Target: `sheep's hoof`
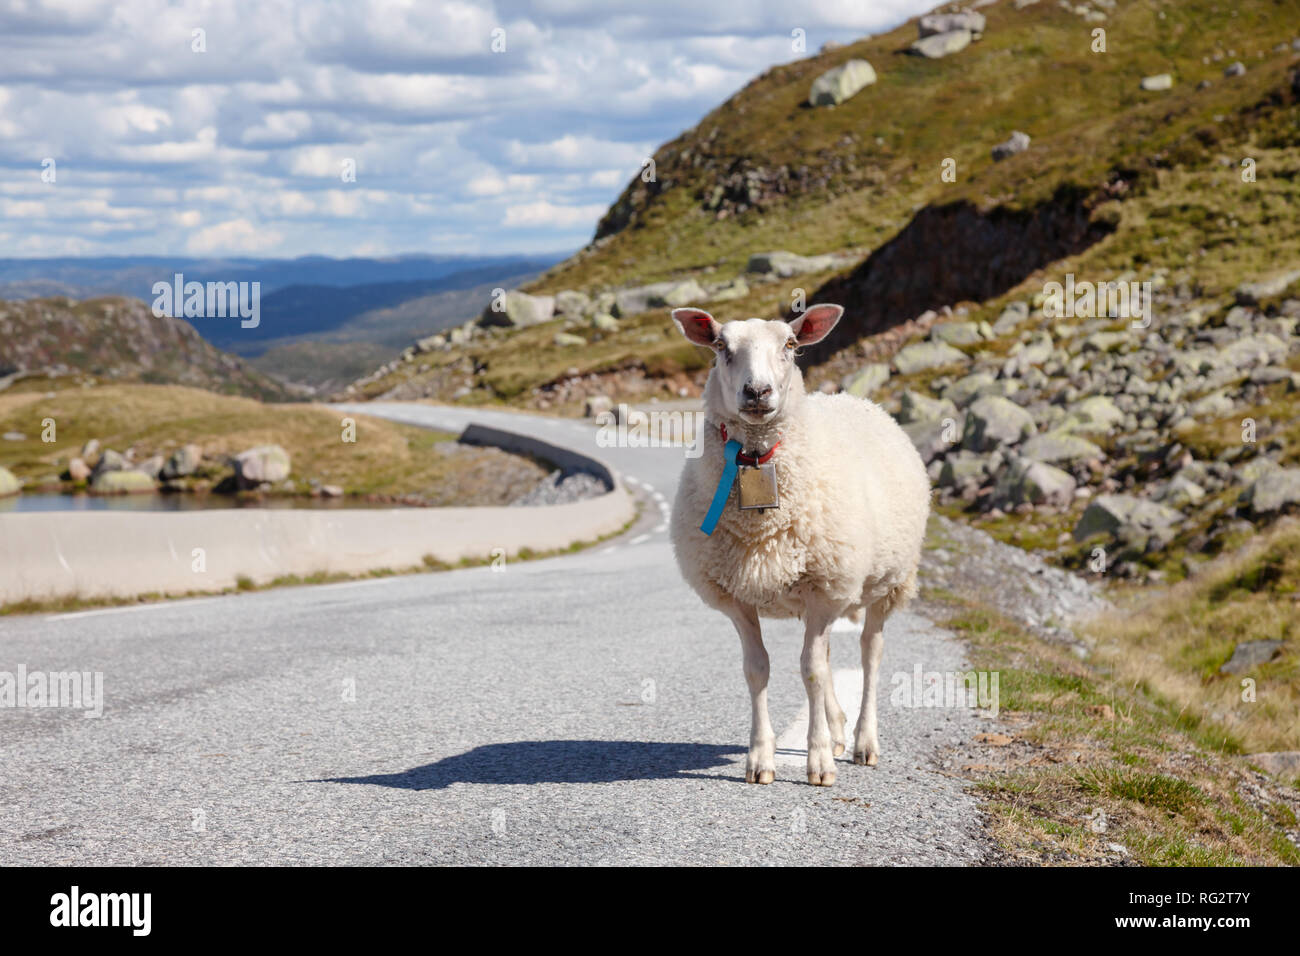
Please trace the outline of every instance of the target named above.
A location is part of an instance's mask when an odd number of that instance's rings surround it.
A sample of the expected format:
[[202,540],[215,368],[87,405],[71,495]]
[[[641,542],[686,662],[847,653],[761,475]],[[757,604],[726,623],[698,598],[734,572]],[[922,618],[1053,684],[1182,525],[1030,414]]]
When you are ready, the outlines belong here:
[[874,752],[860,751],[855,751],[853,758],[854,765],[876,766],[878,762],[878,754]]
[[809,784],[816,786],[829,787],[833,785],[837,776],[834,771],[819,773],[810,770],[807,775]]
[[833,756],[839,756],[843,754],[846,748],[844,743],[834,743],[832,750]]
[[774,771],[769,769],[764,770],[747,770],[746,775],[746,782],[749,783],[766,785],[774,782]]

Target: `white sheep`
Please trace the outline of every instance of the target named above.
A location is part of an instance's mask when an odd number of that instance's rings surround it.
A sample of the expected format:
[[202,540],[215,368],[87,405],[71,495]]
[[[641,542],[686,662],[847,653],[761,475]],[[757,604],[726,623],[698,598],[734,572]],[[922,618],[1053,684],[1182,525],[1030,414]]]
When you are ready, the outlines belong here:
[[[686,338],[717,353],[704,391],[705,419],[702,455],[686,461],[672,513],[671,537],[681,573],[706,604],[727,614],[739,632],[752,706],[752,728],[746,767],[747,782],[769,784],[775,777],[775,740],[767,709],[769,659],[761,637],[760,617],[801,618],[806,629],[800,667],[809,701],[807,777],[813,785],[830,786],[835,779],[834,757],[845,751],[844,714],[834,693],[829,660],[829,631],[838,616],[866,611],[860,642],[865,685],[852,749],[854,764],[876,765],[879,753],[876,713],[877,682],[885,618],[916,593],[916,577],[932,492],[922,460],[901,427],[877,404],[848,395],[807,394],[795,358],[797,347],[820,341],[838,321],[844,309],[836,305],[816,305],[788,321],[751,319],[721,325],[702,309],[674,309],[673,320]],[[723,427],[728,438],[743,442],[742,456],[774,463],[780,505],[762,510],[741,510],[737,483],[710,534],[701,530],[724,473]]]

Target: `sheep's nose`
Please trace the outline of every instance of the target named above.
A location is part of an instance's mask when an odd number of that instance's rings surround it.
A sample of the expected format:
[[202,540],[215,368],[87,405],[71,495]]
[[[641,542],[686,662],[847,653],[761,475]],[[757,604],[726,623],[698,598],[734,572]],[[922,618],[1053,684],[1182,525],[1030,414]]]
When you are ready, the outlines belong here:
[[767,398],[772,392],[772,386],[764,384],[756,385],[750,383],[743,386],[743,393],[746,400],[752,402]]

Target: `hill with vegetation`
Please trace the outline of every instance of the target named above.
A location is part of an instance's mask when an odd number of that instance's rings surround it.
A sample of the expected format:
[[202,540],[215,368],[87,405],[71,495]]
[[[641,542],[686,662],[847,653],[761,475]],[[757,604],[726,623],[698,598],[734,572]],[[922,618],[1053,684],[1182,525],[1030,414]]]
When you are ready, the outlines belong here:
[[0,383],[15,391],[113,383],[183,384],[229,395],[242,395],[268,401],[283,401],[290,396],[284,386],[253,368],[244,360],[210,345],[186,320],[154,315],[149,306],[140,300],[114,297],[77,301],[63,297],[0,302]]
[[[847,305],[847,319],[829,346],[806,358],[812,369],[863,339],[945,306],[995,318],[1011,293],[1024,297],[1064,271],[1103,277],[1161,269],[1209,294],[1227,293],[1242,279],[1300,262],[1300,235],[1293,227],[1297,196],[1296,33],[1300,7],[1294,0],[1240,4],[1144,1],[1071,7],[1045,1],[1021,7],[1009,1],[981,9],[988,23],[977,43],[939,60],[908,55],[917,23],[768,70],[654,155],[654,179],[634,178],[603,219],[591,244],[524,290],[542,295],[575,289],[592,298],[651,283],[696,280],[721,318],[788,313],[793,289]],[[599,329],[565,319],[472,347],[421,364],[432,383],[446,364],[477,366],[474,400],[508,400],[559,383],[575,366],[582,374],[634,368],[661,376],[700,369],[702,357],[671,334],[663,307],[618,316],[619,326]],[[809,107],[809,89],[817,76],[857,58],[873,64],[879,80],[836,107]],[[772,249],[810,256],[844,254],[786,282],[748,271],[751,256]],[[365,393],[420,391],[423,383],[406,367],[366,384]],[[991,150],[1017,130],[1029,134],[1031,147],[999,163]],[[1167,72],[1173,81],[1169,90],[1147,91],[1141,80]],[[583,348],[553,342],[559,326],[587,340]],[[1253,159],[1254,182],[1242,182],[1242,159]],[[1105,52],[1094,52],[1097,29],[1105,29]],[[954,162],[955,182],[943,178],[945,160]],[[1225,77],[1225,68],[1240,61],[1245,73]]]

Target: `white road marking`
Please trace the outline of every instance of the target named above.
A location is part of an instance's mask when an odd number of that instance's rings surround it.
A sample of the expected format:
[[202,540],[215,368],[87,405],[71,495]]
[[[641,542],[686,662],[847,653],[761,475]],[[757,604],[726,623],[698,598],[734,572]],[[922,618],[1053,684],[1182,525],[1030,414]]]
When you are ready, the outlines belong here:
[[647,533],[638,536],[629,542],[630,545],[637,545],[650,539],[651,535]]
[[666,523],[662,523],[654,527],[653,533],[662,533],[666,531],[668,527]]
[[[835,669],[833,673],[833,682],[837,698],[846,715],[846,751],[837,760],[852,760],[852,732],[861,706],[863,675],[862,669]],[[805,701],[797,718],[776,740],[775,760],[778,765],[790,765],[807,766],[808,705]]]
[[158,602],[97,609],[53,615],[49,620],[54,621],[70,620],[94,616],[133,612],[159,610],[210,602],[217,599],[214,597],[183,600],[163,600]]

